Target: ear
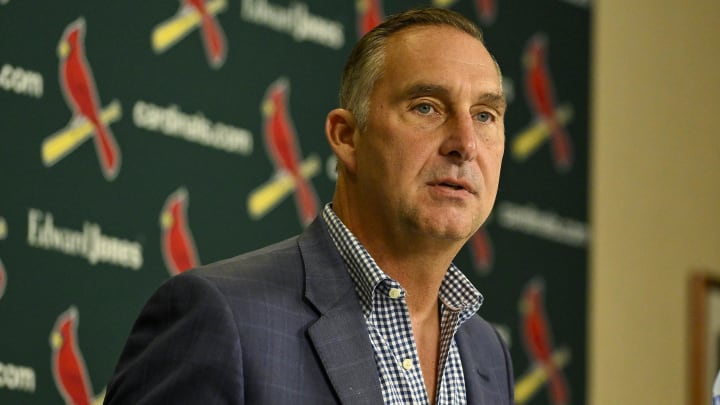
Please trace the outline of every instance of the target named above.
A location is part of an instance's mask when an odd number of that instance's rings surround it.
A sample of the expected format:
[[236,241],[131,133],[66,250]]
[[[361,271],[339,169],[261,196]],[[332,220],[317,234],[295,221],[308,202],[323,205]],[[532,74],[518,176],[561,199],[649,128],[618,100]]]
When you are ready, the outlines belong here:
[[326,119],[325,130],[327,139],[341,166],[348,170],[349,172],[354,173],[356,168],[355,141],[355,137],[357,130],[356,120],[350,111],[343,109],[335,109],[330,111]]

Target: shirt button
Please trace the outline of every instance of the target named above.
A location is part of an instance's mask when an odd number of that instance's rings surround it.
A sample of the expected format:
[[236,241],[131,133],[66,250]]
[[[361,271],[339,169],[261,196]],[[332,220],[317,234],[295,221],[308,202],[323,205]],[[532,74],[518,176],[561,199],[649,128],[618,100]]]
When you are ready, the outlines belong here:
[[402,365],[405,370],[409,370],[413,367],[413,363],[412,359],[405,359],[402,363]]
[[399,298],[401,295],[401,290],[397,288],[391,288],[388,294],[390,298],[395,299]]

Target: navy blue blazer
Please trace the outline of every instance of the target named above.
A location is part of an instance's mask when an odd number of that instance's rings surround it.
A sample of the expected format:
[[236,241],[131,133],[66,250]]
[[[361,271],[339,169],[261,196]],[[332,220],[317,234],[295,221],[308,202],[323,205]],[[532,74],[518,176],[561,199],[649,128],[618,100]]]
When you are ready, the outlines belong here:
[[[301,235],[266,248],[180,274],[165,282],[146,304],[133,327],[107,389],[106,404],[373,404],[383,404],[378,373],[365,322],[353,284],[322,220],[318,218]],[[499,334],[485,321],[476,315],[461,326],[455,337],[462,361],[469,404],[508,405],[513,404],[513,376],[509,354]]]

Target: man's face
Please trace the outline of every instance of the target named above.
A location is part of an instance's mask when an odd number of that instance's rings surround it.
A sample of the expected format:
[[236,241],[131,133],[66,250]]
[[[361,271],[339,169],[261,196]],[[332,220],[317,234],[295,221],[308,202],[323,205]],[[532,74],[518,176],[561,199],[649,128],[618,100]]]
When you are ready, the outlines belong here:
[[470,35],[449,27],[412,27],[395,34],[388,39],[383,75],[372,91],[366,130],[356,137],[357,183],[365,201],[366,217],[390,237],[431,237],[464,242],[481,226],[491,211],[498,187],[501,162],[504,149],[504,118],[505,105],[499,73],[493,60],[483,45]]

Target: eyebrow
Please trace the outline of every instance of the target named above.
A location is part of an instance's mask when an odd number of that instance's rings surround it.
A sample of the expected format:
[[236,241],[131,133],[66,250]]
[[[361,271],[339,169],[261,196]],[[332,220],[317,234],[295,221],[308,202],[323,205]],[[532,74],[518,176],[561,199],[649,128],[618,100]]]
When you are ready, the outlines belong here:
[[503,113],[504,113],[507,107],[507,101],[505,95],[502,93],[487,92],[489,93],[484,93],[480,99],[481,103],[488,105]]
[[[418,83],[411,86],[404,92],[408,98],[415,98],[425,96],[433,96],[449,98],[450,91],[446,86],[424,83]],[[488,105],[502,112],[506,111],[507,103],[506,98],[502,92],[485,92],[477,100],[478,103]]]
[[405,93],[409,98],[413,98],[430,95],[449,96],[450,91],[447,87],[439,85],[428,84],[422,83],[418,83],[411,86],[407,89]]

